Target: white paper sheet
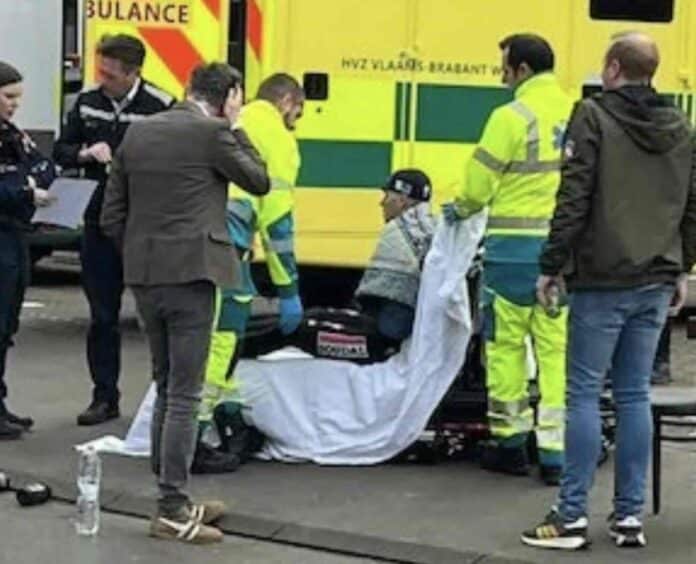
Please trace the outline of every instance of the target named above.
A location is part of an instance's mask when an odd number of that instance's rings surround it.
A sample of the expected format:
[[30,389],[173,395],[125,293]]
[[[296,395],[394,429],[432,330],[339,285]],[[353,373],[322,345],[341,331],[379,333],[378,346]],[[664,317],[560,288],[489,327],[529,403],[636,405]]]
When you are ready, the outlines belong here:
[[38,208],[32,220],[33,223],[43,223],[75,229],[83,223],[83,214],[98,184],[95,180],[68,178],[57,178],[49,188],[49,193],[57,199],[48,206]]

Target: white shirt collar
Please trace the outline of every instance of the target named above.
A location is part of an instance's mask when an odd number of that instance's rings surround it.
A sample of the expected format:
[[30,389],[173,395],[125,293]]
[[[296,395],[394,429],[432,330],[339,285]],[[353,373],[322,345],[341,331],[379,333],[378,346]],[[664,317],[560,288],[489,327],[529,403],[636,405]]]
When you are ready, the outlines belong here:
[[140,77],[137,77],[131,89],[124,98],[119,101],[112,98],[111,99],[112,104],[116,112],[119,113],[123,111],[133,100],[137,94],[140,87],[142,81]]
[[210,111],[208,109],[207,105],[203,102],[197,100],[193,100],[193,103],[196,104],[207,117],[211,117]]

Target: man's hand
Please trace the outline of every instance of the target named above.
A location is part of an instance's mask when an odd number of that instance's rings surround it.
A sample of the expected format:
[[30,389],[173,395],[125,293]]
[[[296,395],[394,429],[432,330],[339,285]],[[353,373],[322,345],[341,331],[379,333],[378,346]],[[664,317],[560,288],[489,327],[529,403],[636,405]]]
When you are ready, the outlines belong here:
[[555,286],[561,295],[565,295],[565,283],[562,276],[556,276],[540,275],[537,281],[536,290],[537,301],[542,307],[547,308],[551,305],[549,302],[549,297],[551,293],[551,289]]
[[688,274],[683,274],[678,278],[674,296],[671,303],[669,313],[670,316],[676,316],[684,306],[686,302],[688,294]]
[[104,142],[100,142],[81,150],[78,156],[78,161],[84,162],[95,161],[102,164],[107,164],[111,162],[113,157],[110,146]]
[[303,318],[303,307],[299,296],[295,296],[280,299],[280,328],[283,335],[288,335],[296,330]]
[[231,127],[235,125],[244,102],[243,90],[240,84],[238,87],[230,89],[223,111],[224,115],[230,123]]
[[456,206],[454,202],[449,202],[442,205],[442,214],[444,219],[447,224],[451,225],[463,219],[459,214],[457,210]]
[[38,188],[32,188],[34,204],[38,207],[45,207],[49,205],[54,202],[56,198],[46,190]]

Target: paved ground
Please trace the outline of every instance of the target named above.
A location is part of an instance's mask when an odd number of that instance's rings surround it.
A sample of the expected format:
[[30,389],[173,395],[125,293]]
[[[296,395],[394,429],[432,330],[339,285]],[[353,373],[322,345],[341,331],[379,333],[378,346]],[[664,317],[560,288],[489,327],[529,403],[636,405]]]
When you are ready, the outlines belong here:
[[[366,468],[335,468],[255,462],[228,476],[194,478],[192,490],[199,498],[222,497],[232,505],[233,514],[221,524],[226,532],[278,543],[287,543],[340,554],[398,562],[461,562],[492,563],[512,562],[561,563],[570,561],[692,563],[696,561],[694,495],[696,491],[696,445],[664,447],[664,513],[646,518],[650,545],[645,551],[619,551],[605,538],[604,521],[610,505],[612,481],[611,463],[599,471],[592,506],[592,532],[595,543],[590,551],[577,554],[540,553],[521,546],[517,534],[543,515],[556,494],[532,478],[503,478],[485,473],[469,462],[448,463],[435,466],[389,465]],[[40,275],[28,295],[22,330],[9,363],[12,406],[32,413],[38,421],[37,430],[21,442],[0,444],[0,468],[39,477],[51,484],[59,497],[69,499],[74,495],[75,457],[70,446],[105,433],[123,435],[148,383],[148,355],[143,337],[138,332],[131,299],[126,299],[124,321],[123,418],[98,430],[77,428],[73,418],[86,405],[89,393],[83,350],[87,311],[72,274],[54,272]],[[154,486],[145,461],[106,457],[102,501],[107,510],[146,517],[152,509]],[[116,548],[121,537],[147,561],[164,560],[169,549],[159,548],[149,554],[148,540],[134,540],[145,522],[106,518],[100,543],[104,554],[88,552],[71,534],[64,537],[77,562],[112,562],[109,544]],[[237,548],[238,541],[230,540],[230,556],[242,552],[249,562],[334,562],[328,556],[314,560],[300,552],[290,552],[281,546],[283,560],[270,560],[273,547],[264,543]],[[682,328],[677,330],[674,341],[674,367],[681,384],[693,384],[696,347],[685,340]],[[13,517],[36,514],[56,536],[46,538],[46,554],[50,538],[60,539],[61,516],[70,512],[65,505],[10,513]],[[16,548],[35,540],[29,529],[17,527],[16,533],[4,526],[0,528],[0,563],[7,552],[4,548],[11,538]]]
[[[375,560],[355,558],[278,544],[228,536],[222,544],[205,547],[195,547],[153,540],[143,535],[143,528],[147,523],[140,519],[106,513],[102,515],[102,528],[100,534],[93,538],[80,537],[75,533],[73,521],[74,511],[72,506],[59,502],[26,509],[19,506],[10,494],[0,496],[0,512],[3,516],[3,523],[0,535],[2,546],[0,554],[0,564],[51,562],[55,564],[112,564],[170,562],[194,562],[198,564],[246,564],[257,563],[280,564],[366,564]],[[32,542],[27,542],[33,531],[37,532]]]

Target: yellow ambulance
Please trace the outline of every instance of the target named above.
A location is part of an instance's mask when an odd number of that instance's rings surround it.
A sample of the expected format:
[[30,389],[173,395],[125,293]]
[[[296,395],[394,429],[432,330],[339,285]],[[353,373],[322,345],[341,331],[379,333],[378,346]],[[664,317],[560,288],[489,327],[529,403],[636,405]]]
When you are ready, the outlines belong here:
[[464,166],[491,110],[510,99],[511,93],[501,86],[499,40],[514,32],[533,32],[545,36],[555,48],[559,78],[571,94],[581,97],[583,88],[598,84],[603,52],[611,35],[622,30],[644,30],[658,40],[663,60],[656,82],[658,89],[671,95],[696,122],[696,2],[690,0],[140,0],[84,0],[86,81],[94,79],[94,45],[104,33],[126,32],[139,36],[149,48],[144,77],[180,97],[191,67],[204,60],[227,60],[245,72],[247,93],[251,95],[262,78],[281,69],[303,81],[308,98],[305,114],[297,129],[302,158],[297,199],[298,257],[302,264],[361,267],[367,262],[381,220],[378,189],[393,168],[419,166],[433,178],[437,204],[451,197],[462,178]]

